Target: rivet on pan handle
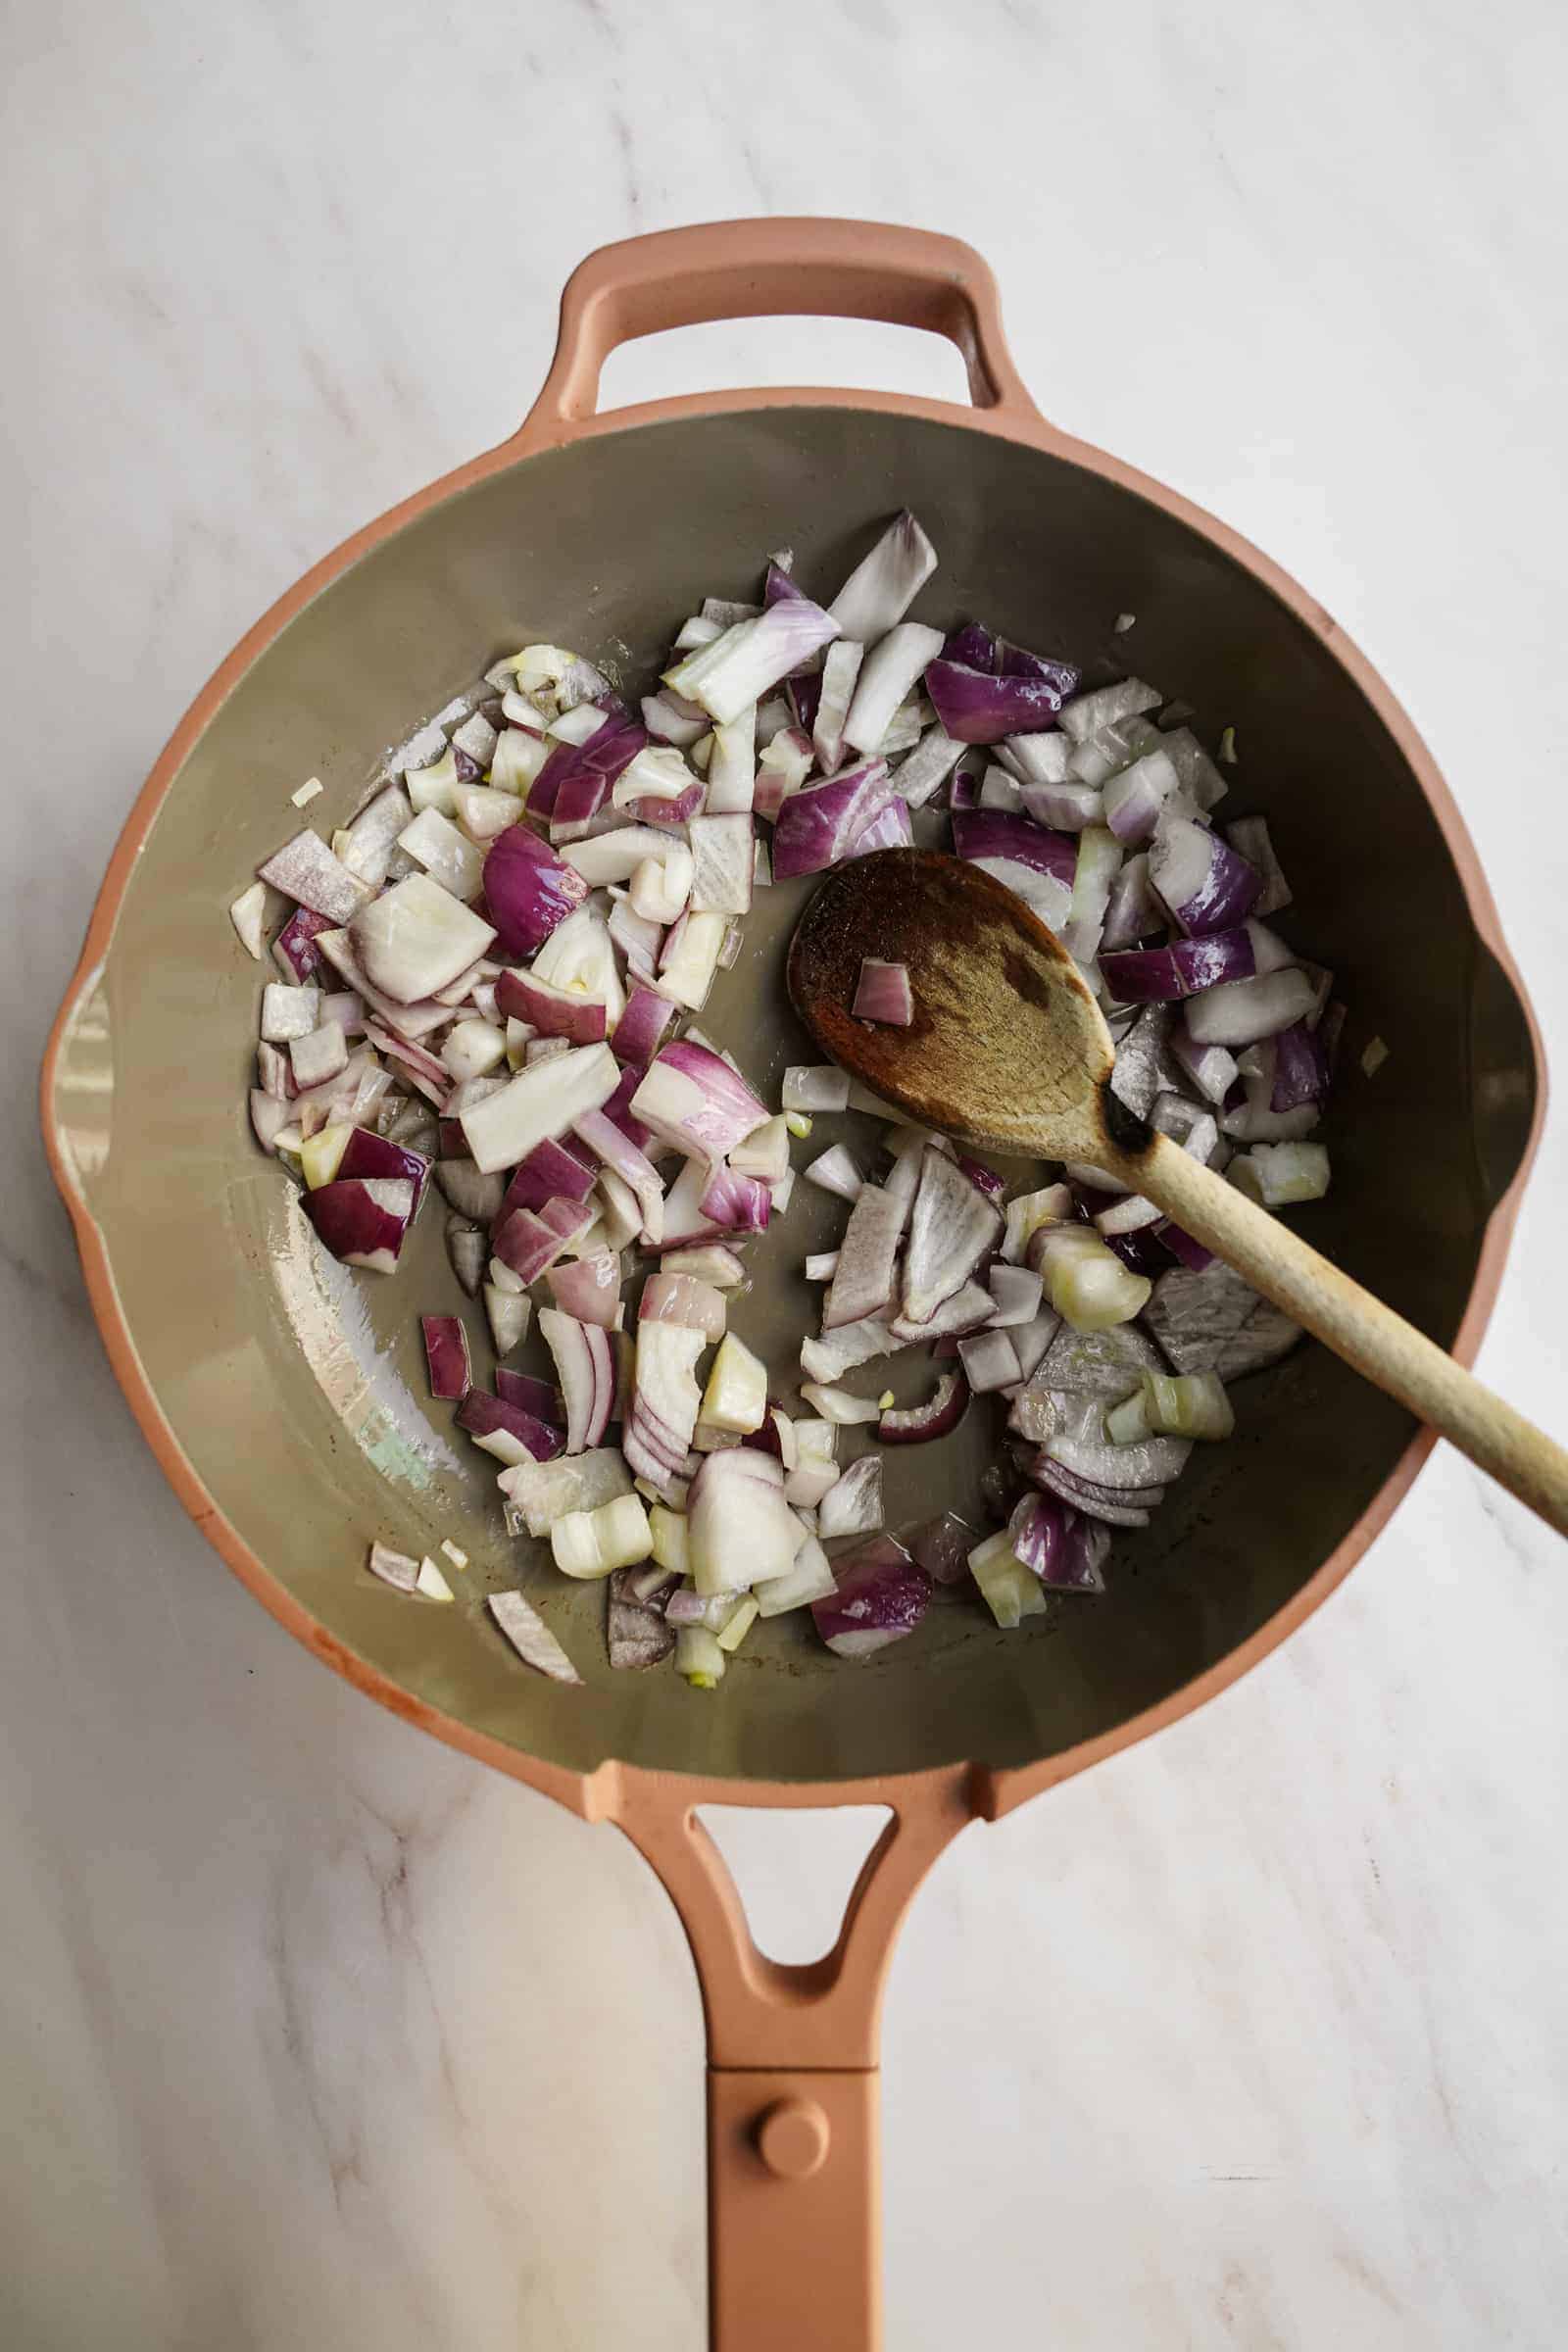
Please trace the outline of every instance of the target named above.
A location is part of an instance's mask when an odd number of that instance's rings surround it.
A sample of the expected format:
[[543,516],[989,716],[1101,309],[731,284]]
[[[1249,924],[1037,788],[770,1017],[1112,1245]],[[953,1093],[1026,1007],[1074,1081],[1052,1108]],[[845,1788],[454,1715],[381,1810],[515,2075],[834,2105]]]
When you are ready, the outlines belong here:
[[881,2274],[878,2043],[881,1997],[896,1932],[919,1882],[976,1809],[969,1774],[962,1767],[887,1795],[894,1814],[860,1871],[834,1950],[808,1967],[772,1962],[757,1948],[730,1874],[682,1784],[628,1770],[606,1810],[654,1867],[676,1907],[698,1968],[708,2037],[710,2341],[718,2352],[876,2352],[881,2340]]
[[964,359],[975,407],[1016,414],[1038,429],[1040,418],[1005,345],[996,281],[984,259],[960,240],[909,227],[834,219],[776,218],[710,223],[646,235],[600,248],[579,265],[564,290],[557,349],[549,375],[513,447],[519,454],[570,436],[570,427],[595,414],[601,369],[610,353],[623,342],[671,328],[731,318],[787,315],[848,317],[916,327],[947,336]]

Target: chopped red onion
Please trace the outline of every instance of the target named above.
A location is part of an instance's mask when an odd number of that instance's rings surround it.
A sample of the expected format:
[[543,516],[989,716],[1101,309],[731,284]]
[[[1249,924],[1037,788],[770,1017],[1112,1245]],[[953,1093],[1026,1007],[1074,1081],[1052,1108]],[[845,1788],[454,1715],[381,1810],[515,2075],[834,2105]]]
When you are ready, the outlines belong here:
[[676,1321],[700,1332],[706,1342],[718,1343],[725,1334],[726,1310],[722,1294],[710,1284],[694,1276],[662,1269],[650,1275],[644,1287],[639,1307],[639,1319]]
[[930,1602],[931,1577],[891,1538],[882,1537],[835,1562],[835,1594],[812,1603],[813,1622],[828,1646],[841,1656],[863,1656],[913,1631],[923,1620]]
[[[1130,950],[1102,955],[1100,966],[1106,986],[1121,1002],[1138,1003],[1198,999],[1222,983],[1250,985],[1254,968],[1254,946],[1246,927],[1198,938],[1175,940],[1163,948]],[[1189,1006],[1189,1028],[1196,1038],[1200,1034],[1192,1023]]]
[[845,744],[869,758],[883,744],[896,714],[930,662],[942,652],[942,632],[914,622],[901,620],[870,646],[861,665],[853,701],[842,730]]
[[565,1442],[562,1430],[514,1404],[476,1389],[471,1388],[457,1409],[455,1420],[476,1444],[509,1465],[548,1461],[563,1450]]
[[913,1021],[913,999],[906,965],[868,957],[861,960],[858,983],[851,1010],[856,1019],[907,1028]]
[[977,1395],[1013,1387],[1021,1377],[1019,1362],[1008,1334],[1004,1330],[992,1328],[957,1340],[957,1350],[970,1390]]
[[964,1373],[950,1369],[940,1375],[933,1396],[921,1406],[881,1411],[876,1434],[884,1444],[927,1443],[950,1435],[962,1418],[969,1402],[970,1389]]
[[719,1055],[687,1040],[662,1047],[630,1099],[633,1113],[651,1132],[681,1151],[719,1159],[768,1117],[765,1108],[749,1087]]
[[323,1246],[342,1262],[383,1273],[393,1272],[416,1204],[416,1185],[403,1179],[351,1179],[332,1182],[303,1195],[302,1205]]
[[996,1249],[1003,1233],[1003,1216],[944,1152],[927,1148],[922,1155],[919,1182],[911,1212],[903,1299],[904,1317],[920,1324],[929,1322],[943,1302],[961,1290],[987,1250]]
[[913,830],[908,810],[902,799],[896,798],[883,806],[855,836],[848,853],[849,858],[858,858],[879,849],[913,847]]
[[487,1604],[498,1627],[522,1660],[553,1680],[579,1687],[582,1679],[563,1648],[526,1596],[518,1591],[487,1594]]
[[970,744],[991,745],[1014,735],[1026,735],[1054,725],[1067,690],[1055,678],[1037,676],[995,676],[945,658],[931,661],[924,674],[924,687],[945,732],[952,738]]
[[837,1195],[853,1202],[857,1200],[864,1181],[846,1146],[836,1145],[808,1165],[804,1172],[806,1180],[823,1190]]
[[[1304,1018],[1316,1000],[1310,980],[1293,966],[1255,978],[1235,978],[1226,985],[1210,985],[1186,1005],[1187,1030],[1198,1045],[1243,1046],[1273,1036]],[[1191,946],[1211,946],[1216,942],[1192,942]],[[1235,940],[1237,933],[1220,935],[1222,939]]]
[[1149,880],[1179,928],[1190,937],[1232,930],[1250,915],[1262,888],[1262,876],[1218,835],[1195,821],[1166,814],[1149,853]]
[[472,1383],[466,1332],[460,1316],[421,1316],[421,1327],[431,1396],[438,1399],[461,1400]]
[[341,862],[313,830],[306,827],[257,869],[257,876],[316,914],[336,925],[347,924],[365,906],[371,894],[369,886]]
[[872,817],[897,796],[897,786],[884,760],[872,759],[861,765],[787,798],[779,810],[773,838],[772,868],[777,881],[821,871],[841,860]]
[[699,1200],[699,1211],[716,1230],[749,1233],[766,1230],[771,1207],[770,1187],[760,1178],[739,1173],[725,1163],[712,1167]]
[[910,511],[905,510],[894,519],[846,581],[829,610],[843,637],[864,644],[873,643],[894,628],[902,619],[922,585],[937,568],[935,548]]
[[1156,689],[1137,679],[1127,679],[1116,684],[1080,695],[1063,704],[1060,720],[1061,729],[1076,743],[1085,742],[1102,728],[1157,708],[1164,698]]
[[603,1001],[542,980],[533,972],[521,970],[504,970],[496,983],[496,1004],[503,1016],[527,1022],[538,1034],[565,1039],[570,1045],[591,1045],[606,1038],[608,1008]]
[[873,1532],[883,1527],[882,1463],[878,1455],[865,1455],[848,1467],[822,1496],[817,1506],[817,1534],[824,1543],[846,1536]]
[[839,621],[799,595],[790,595],[765,608],[760,615],[736,623],[713,642],[690,653],[685,661],[663,673],[664,686],[699,704],[721,725],[734,719],[749,705],[753,705],[842,631]]
[[865,650],[862,643],[843,637],[828,648],[823,661],[820,694],[812,725],[812,746],[817,766],[824,777],[833,776],[842,761],[845,719],[849,713]]

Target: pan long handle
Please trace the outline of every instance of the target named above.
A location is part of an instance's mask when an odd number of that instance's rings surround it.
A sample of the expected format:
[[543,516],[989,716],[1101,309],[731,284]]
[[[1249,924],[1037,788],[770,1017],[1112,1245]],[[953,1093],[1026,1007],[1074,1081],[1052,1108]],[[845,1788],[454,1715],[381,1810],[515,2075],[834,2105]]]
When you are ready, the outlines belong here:
[[594,415],[602,367],[612,351],[627,340],[675,327],[730,318],[786,315],[851,317],[920,328],[948,336],[965,360],[972,400],[978,408],[1013,412],[1037,424],[1039,416],[1005,345],[996,280],[972,247],[944,235],[904,226],[823,218],[772,218],[715,222],[655,233],[602,247],[579,264],[564,290],[557,352],[538,400],[513,445],[520,453],[569,437],[572,426]]
[[708,2036],[710,2342],[713,2352],[874,2352],[881,2344],[881,2268],[877,2070],[881,1993],[897,1929],[921,1878],[973,1812],[962,1772],[931,1777],[913,1794],[889,1791],[894,1816],[860,1870],[834,1951],[809,1967],[785,1966],[758,1951],[733,1883],[688,1793],[657,1775],[627,1773],[611,1815],[655,1868],[676,1907],[697,1964]]

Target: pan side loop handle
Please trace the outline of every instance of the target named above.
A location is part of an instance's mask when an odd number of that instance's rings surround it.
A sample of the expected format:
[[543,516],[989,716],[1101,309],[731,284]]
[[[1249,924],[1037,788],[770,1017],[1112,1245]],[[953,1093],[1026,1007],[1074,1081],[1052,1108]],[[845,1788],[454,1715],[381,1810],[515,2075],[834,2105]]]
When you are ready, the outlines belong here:
[[898,1927],[924,1874],[972,1814],[957,1778],[901,1803],[861,1868],[833,1952],[809,1966],[785,1966],[758,1951],[733,1882],[692,1800],[648,1776],[628,1774],[613,1819],[656,1870],[677,1910],[698,1969],[708,2038],[710,2344],[722,2352],[877,2352],[882,2340],[878,2038],[881,1994]]
[[1006,347],[995,278],[986,262],[966,243],[940,234],[899,225],[823,218],[773,218],[709,223],[644,235],[600,248],[577,266],[564,291],[557,347],[549,375],[513,445],[519,453],[571,438],[572,428],[595,415],[601,369],[610,353],[626,341],[679,326],[753,317],[799,316],[848,317],[925,329],[951,339],[965,362],[973,405],[1038,423],[1040,418]]

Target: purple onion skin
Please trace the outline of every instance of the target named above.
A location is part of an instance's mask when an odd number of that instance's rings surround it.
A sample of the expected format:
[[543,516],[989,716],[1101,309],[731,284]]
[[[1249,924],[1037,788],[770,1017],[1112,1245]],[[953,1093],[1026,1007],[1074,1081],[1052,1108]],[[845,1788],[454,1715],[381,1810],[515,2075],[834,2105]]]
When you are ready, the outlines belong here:
[[931,1595],[931,1578],[892,1538],[876,1537],[835,1562],[836,1594],[811,1604],[813,1620],[823,1639],[870,1631],[898,1637],[914,1631],[926,1615]]
[[1011,734],[1037,732],[1054,725],[1067,692],[1053,679],[1036,674],[997,676],[941,659],[929,664],[924,676],[924,688],[948,736],[970,744],[993,744]]
[[966,860],[1004,858],[1051,875],[1070,888],[1076,872],[1078,851],[1076,840],[1072,836],[1044,829],[1025,816],[989,808],[962,809],[955,808],[953,815],[954,854]]
[[917,1562],[931,1576],[933,1583],[951,1587],[965,1582],[968,1577],[967,1554],[974,1544],[974,1533],[952,1513],[944,1513],[941,1518],[926,1523],[910,1537],[908,1547]]
[[651,739],[639,722],[631,721],[617,704],[595,735],[579,746],[560,743],[553,749],[528,793],[529,812],[564,821],[580,821],[596,813],[613,782]]
[[399,1253],[410,1222],[377,1205],[365,1191],[364,1179],[339,1180],[305,1193],[301,1204],[324,1247],[337,1258],[388,1250],[395,1256]]
[[[1217,834],[1208,835],[1210,860],[1202,884],[1193,896],[1178,906],[1169,904],[1169,912],[1178,928],[1192,938],[1232,930],[1245,923],[1263,888],[1263,876]],[[1151,862],[1151,873],[1158,887],[1154,871],[1158,856],[1157,842]]]
[[597,1166],[562,1142],[546,1141],[537,1147],[515,1169],[495,1221],[497,1231],[511,1213],[518,1209],[538,1210],[553,1197],[585,1200],[596,1180]]
[[1148,1226],[1127,1234],[1107,1234],[1102,1236],[1106,1246],[1136,1274],[1154,1277],[1166,1270],[1167,1256],[1160,1247],[1154,1226]]
[[984,763],[976,752],[962,754],[953,771],[947,790],[947,803],[954,814],[978,809]]
[[1101,956],[1101,968],[1106,985],[1122,1003],[1170,1002],[1199,994],[1219,983],[1252,977],[1255,963],[1251,939],[1244,927],[1177,941],[1164,948],[1120,951]]
[[356,1127],[351,1134],[338,1165],[338,1178],[409,1179],[416,1185],[416,1206],[432,1164],[425,1155],[394,1143],[368,1130]]
[[1028,651],[971,621],[950,634],[943,647],[941,660],[993,677],[1033,678],[1049,681],[1057,691],[1059,700],[1064,700],[1078,689],[1081,673],[1077,667]]
[[1044,1582],[1053,1582],[1052,1570],[1064,1545],[1070,1507],[1055,1494],[1033,1491],[1020,1499],[1008,1520],[1008,1534],[1015,1558]]
[[484,902],[505,955],[517,959],[532,956],[565,917],[585,901],[590,887],[581,875],[562,860],[521,822],[499,834],[486,856],[484,867]]
[[318,933],[334,928],[329,919],[302,906],[297,906],[273,944],[287,961],[297,981],[304,982],[320,968],[324,958],[314,944]]
[[892,1445],[925,1443],[946,1437],[957,1427],[967,1409],[971,1392],[962,1371],[956,1368],[942,1373],[933,1396],[924,1406],[904,1411],[890,1410],[884,1413],[876,1429],[880,1442]]
[[498,1365],[494,1378],[495,1392],[502,1401],[532,1416],[547,1426],[564,1428],[564,1407],[558,1389],[548,1381]]
[[942,649],[942,660],[989,674],[995,674],[997,642],[993,635],[979,623],[971,621],[964,624],[950,634]]
[[1201,1272],[1212,1262],[1213,1252],[1172,1220],[1166,1219],[1152,1230],[1164,1250],[1179,1262],[1193,1271]]
[[535,1461],[546,1461],[561,1453],[564,1444],[564,1432],[541,1421],[529,1413],[482,1391],[470,1389],[456,1412],[455,1422],[473,1436],[486,1436],[502,1430],[516,1440]]
[[996,1172],[970,1156],[960,1152],[956,1162],[972,1184],[992,1200],[1000,1203],[1006,1189],[1005,1180]]
[[640,1151],[649,1143],[651,1131],[629,1111],[629,1102],[646,1074],[646,1066],[630,1061],[625,1067],[615,1090],[601,1107],[604,1115]]
[[1278,1114],[1310,1102],[1321,1102],[1330,1091],[1331,1075],[1327,1054],[1318,1034],[1299,1021],[1276,1036],[1274,1080],[1270,1102],[1270,1109]]
[[466,1395],[470,1383],[467,1345],[464,1326],[460,1316],[437,1316],[420,1317],[431,1397],[440,1400],[458,1401]]
[[652,989],[640,984],[628,989],[626,1007],[610,1040],[612,1053],[623,1063],[644,1070],[666,1040],[676,1008]]
[[822,673],[818,670],[792,678],[787,683],[788,698],[794,710],[797,726],[809,737],[813,732],[822,693]]
[[792,575],[775,563],[769,561],[764,583],[764,607],[770,607],[781,600],[795,600],[806,601],[804,591],[795,582]]

